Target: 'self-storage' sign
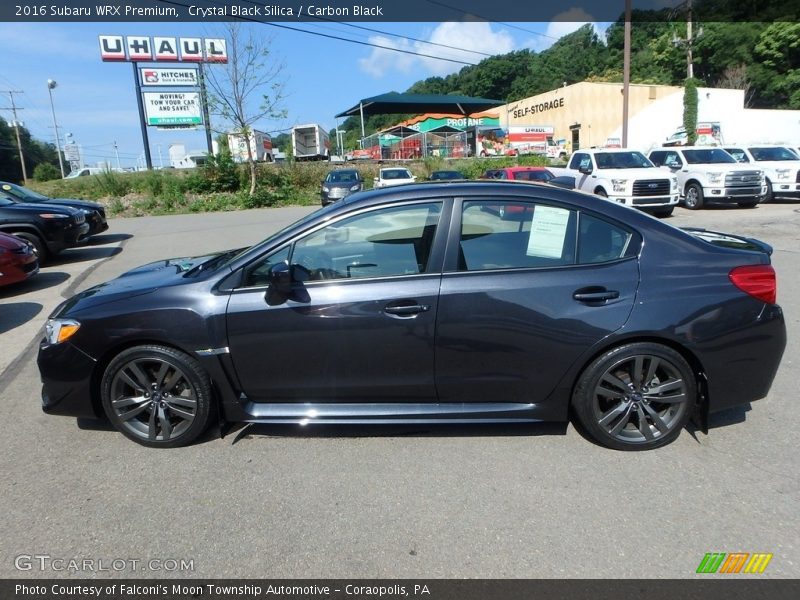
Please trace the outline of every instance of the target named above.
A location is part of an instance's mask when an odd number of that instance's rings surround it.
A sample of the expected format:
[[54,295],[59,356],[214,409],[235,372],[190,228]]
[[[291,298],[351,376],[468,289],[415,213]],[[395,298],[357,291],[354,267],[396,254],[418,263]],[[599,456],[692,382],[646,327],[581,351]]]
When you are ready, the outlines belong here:
[[101,35],[99,39],[100,51],[102,60],[110,62],[118,61],[142,61],[187,62],[228,63],[226,40],[219,38],[185,38],[163,37],[131,36]]

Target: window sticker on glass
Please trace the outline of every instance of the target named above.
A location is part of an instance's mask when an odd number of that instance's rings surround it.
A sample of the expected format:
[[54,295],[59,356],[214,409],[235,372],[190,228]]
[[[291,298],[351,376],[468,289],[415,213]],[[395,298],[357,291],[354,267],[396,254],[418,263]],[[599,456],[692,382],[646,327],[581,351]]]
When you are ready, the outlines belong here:
[[549,258],[561,258],[570,214],[568,209],[543,206],[538,205],[534,212],[526,254],[530,256]]

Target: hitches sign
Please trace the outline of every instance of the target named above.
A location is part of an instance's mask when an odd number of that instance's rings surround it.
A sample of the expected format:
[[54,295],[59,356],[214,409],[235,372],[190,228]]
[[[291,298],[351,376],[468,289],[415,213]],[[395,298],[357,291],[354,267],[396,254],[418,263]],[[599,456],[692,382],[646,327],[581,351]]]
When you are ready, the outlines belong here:
[[163,87],[168,86],[197,87],[199,84],[197,73],[197,69],[191,68],[175,68],[171,69],[163,68],[146,68],[140,68],[141,78],[141,85],[150,87],[159,86]]
[[99,40],[102,61],[144,61],[195,62],[228,63],[226,40],[217,38],[186,38],[102,35]]
[[186,93],[169,92],[159,93],[145,92],[143,96],[147,122],[151,126],[193,126],[202,124],[200,96],[198,92]]

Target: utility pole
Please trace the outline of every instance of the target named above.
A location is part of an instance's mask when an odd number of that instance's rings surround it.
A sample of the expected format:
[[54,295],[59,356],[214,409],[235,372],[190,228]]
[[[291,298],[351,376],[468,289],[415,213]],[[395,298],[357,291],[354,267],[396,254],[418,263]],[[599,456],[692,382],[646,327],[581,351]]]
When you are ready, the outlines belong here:
[[622,127],[622,147],[627,149],[628,141],[629,98],[630,71],[631,53],[631,0],[625,0],[624,44],[623,69],[623,104]]
[[116,157],[117,167],[118,170],[121,171],[120,156],[119,158],[118,146],[116,141],[114,141],[113,145]]
[[701,26],[696,35],[693,33],[692,10],[692,0],[687,0],[686,4],[687,10],[687,35],[685,40],[675,35],[673,37],[672,43],[677,47],[682,45],[686,45],[687,61],[687,78],[693,78],[693,42],[703,34],[703,29]]
[[61,149],[60,139],[54,106],[52,91],[57,85],[57,81],[48,78],[47,84],[51,107],[56,144],[61,175],[63,180],[65,173]]
[[[16,137],[22,172],[23,178],[23,182],[27,183],[27,175],[26,166],[22,149],[21,140],[19,130],[20,123],[17,116],[17,110],[24,110],[21,108],[17,108],[15,104],[14,95],[23,93],[22,91],[8,90],[1,93],[7,93],[9,96],[11,104],[11,109],[14,120],[12,124],[15,130]],[[2,110],[8,110],[7,108]]]

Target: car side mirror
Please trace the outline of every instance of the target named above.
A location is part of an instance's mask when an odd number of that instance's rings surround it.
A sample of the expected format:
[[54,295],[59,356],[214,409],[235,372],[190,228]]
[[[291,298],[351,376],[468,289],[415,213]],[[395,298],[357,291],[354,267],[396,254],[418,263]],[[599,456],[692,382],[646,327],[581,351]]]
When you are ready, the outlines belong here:
[[270,268],[269,275],[269,283],[270,291],[286,296],[292,293],[292,270],[287,262],[283,261]]
[[587,175],[592,173],[593,171],[591,165],[581,165],[578,169],[580,173],[585,174]]

